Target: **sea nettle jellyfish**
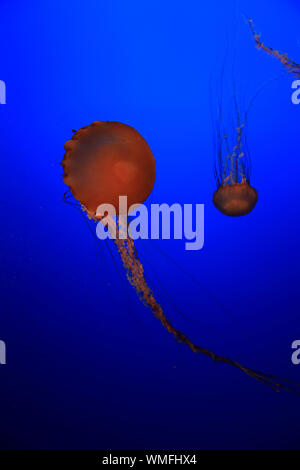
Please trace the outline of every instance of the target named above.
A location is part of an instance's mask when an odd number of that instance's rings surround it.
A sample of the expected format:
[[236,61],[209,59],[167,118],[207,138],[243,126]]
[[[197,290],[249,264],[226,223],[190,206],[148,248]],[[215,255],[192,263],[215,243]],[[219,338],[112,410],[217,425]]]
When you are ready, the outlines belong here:
[[217,189],[213,195],[213,203],[218,210],[225,215],[233,217],[239,217],[250,213],[254,208],[258,199],[258,193],[250,184],[250,157],[247,145],[246,132],[245,127],[247,122],[248,114],[255,99],[260,90],[251,101],[247,110],[242,118],[239,109],[235,89],[234,92],[235,120],[235,128],[230,136],[225,128],[223,117],[222,102],[222,97],[219,103],[218,110],[218,117],[216,123],[216,153],[215,174],[217,185]]
[[116,238],[114,239],[129,281],[135,289],[141,300],[152,312],[165,328],[180,342],[186,344],[194,353],[201,353],[208,356],[215,361],[226,363],[239,369],[253,378],[264,383],[277,391],[281,389],[289,389],[288,383],[271,376],[246,368],[235,361],[218,355],[193,343],[190,339],[172,325],[166,317],[161,306],[157,301],[145,278],[144,269],[139,259],[133,240],[127,232],[120,237],[120,220],[125,215],[119,205],[119,196],[127,196],[128,206],[140,204],[144,202],[151,192],[155,181],[156,170],[154,157],[146,141],[136,130],[129,126],[118,122],[107,122],[97,121],[88,126],[74,132],[73,138],[65,143],[66,152],[62,163],[64,171],[63,179],[88,216],[97,222],[106,220],[107,214],[99,214],[98,208],[103,204],[112,204],[116,209],[117,218],[115,223],[116,229]]
[[[251,212],[254,208],[258,199],[258,193],[250,184],[250,158],[247,145],[246,126],[249,111],[256,97],[264,88],[276,78],[269,81],[260,88],[252,100],[247,110],[242,117],[238,106],[236,93],[234,90],[235,114],[235,126],[233,134],[230,137],[224,125],[222,106],[222,99],[219,105],[219,109],[216,130],[217,152],[217,156],[215,168],[215,173],[218,189],[214,192],[213,199],[214,204],[219,211],[228,216],[237,217],[245,215]],[[290,59],[288,55],[265,45],[261,40],[260,36],[255,30],[253,20],[247,18],[253,37],[254,37],[257,48],[278,59],[288,72],[300,77],[300,65]]]

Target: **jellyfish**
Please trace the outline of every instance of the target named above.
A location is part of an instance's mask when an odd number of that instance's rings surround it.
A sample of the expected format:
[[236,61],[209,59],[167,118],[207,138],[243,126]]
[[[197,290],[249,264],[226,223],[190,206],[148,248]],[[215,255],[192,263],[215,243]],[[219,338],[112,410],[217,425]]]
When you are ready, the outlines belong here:
[[234,89],[235,122],[236,124],[231,140],[224,127],[223,119],[222,100],[219,104],[218,117],[216,128],[216,151],[215,174],[217,185],[217,189],[213,195],[213,203],[218,210],[225,215],[233,217],[238,217],[243,216],[251,212],[254,208],[258,199],[258,193],[250,184],[250,157],[248,149],[245,128],[249,112],[256,96],[252,99],[243,119],[239,110],[236,93]]
[[287,72],[293,74],[297,77],[300,77],[300,65],[294,61],[290,59],[287,53],[282,53],[278,50],[272,48],[264,44],[261,40],[261,35],[256,32],[254,25],[253,19],[249,18],[247,20],[250,27],[251,32],[254,38],[257,48],[264,51],[269,55],[274,57],[280,61],[282,65],[286,68]]
[[[233,139],[230,139],[224,127],[222,112],[222,102],[219,103],[219,110],[218,123],[216,127],[217,155],[215,169],[215,173],[217,184],[217,189],[213,195],[213,203],[219,211],[228,216],[237,217],[248,214],[255,208],[258,198],[258,194],[255,188],[250,185],[250,157],[247,145],[246,127],[249,111],[259,93],[270,83],[279,77],[270,80],[260,88],[251,101],[247,110],[242,118],[238,105],[236,92],[234,89],[235,120],[236,124]],[[276,58],[281,62],[288,72],[300,77],[300,65],[290,59],[286,53],[280,53],[279,51],[265,45],[260,39],[260,35],[256,33],[252,19],[247,18],[252,33],[256,43],[257,48],[263,50],[268,54]]]
[[144,268],[140,260],[133,240],[127,230],[124,237],[124,229],[120,222],[125,215],[119,204],[119,195],[126,195],[130,204],[135,206],[144,202],[151,192],[155,182],[156,170],[154,157],[146,141],[133,127],[117,122],[107,122],[97,121],[73,133],[72,138],[65,143],[65,153],[62,163],[64,173],[63,180],[68,186],[73,195],[79,202],[83,211],[93,220],[98,223],[104,221],[107,217],[106,213],[102,214],[96,210],[104,203],[112,204],[117,210],[117,217],[115,221],[116,237],[113,238],[129,281],[136,291],[140,299],[152,312],[162,325],[177,341],[185,344],[195,353],[200,353],[209,357],[214,361],[228,364],[277,391],[284,389],[297,391],[297,384],[247,368],[232,359],[226,358],[195,344],[185,335],[173,326],[164,313],[162,307],[157,300],[145,277]]

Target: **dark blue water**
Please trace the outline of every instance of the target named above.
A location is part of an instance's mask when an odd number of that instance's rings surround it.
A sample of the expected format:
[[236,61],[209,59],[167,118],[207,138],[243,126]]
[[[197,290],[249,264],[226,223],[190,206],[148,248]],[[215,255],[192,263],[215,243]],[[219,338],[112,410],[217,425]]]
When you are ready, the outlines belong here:
[[[299,36],[300,11],[296,0],[234,1],[187,2],[161,1],[10,1],[1,1],[0,29],[1,47],[1,77],[7,85],[7,105],[1,105],[1,304],[0,339],[7,343],[7,364],[0,367],[1,413],[1,448],[201,448],[298,448],[300,435],[300,398],[284,392],[277,394],[233,368],[213,362],[177,343],[141,303],[125,280],[112,245],[96,244],[80,213],[61,201],[66,188],[62,181],[63,144],[75,130],[96,120],[116,120],[132,125],[146,138],[156,158],[157,178],[150,202],[205,203],[205,247],[199,252],[185,252],[183,241],[149,241],[137,244],[150,282],[172,323],[191,337],[196,343],[262,371],[300,381],[300,367],[291,363],[291,343],[299,337],[299,172],[299,106],[291,104],[292,75],[273,81],[258,97],[249,117],[248,139],[252,157],[252,183],[259,193],[259,202],[251,215],[233,220],[220,214],[211,203],[214,189],[211,103],[217,100],[219,78],[224,62],[227,75],[234,78],[241,103],[247,103],[265,81],[277,77],[283,70],[277,61],[257,50],[241,11],[253,17],[266,42],[300,61]],[[195,283],[161,254],[158,245],[202,285]],[[230,77],[224,85],[224,100],[229,105],[233,88]],[[224,305],[224,309],[212,300],[206,290]],[[232,126],[229,109],[227,127]]]

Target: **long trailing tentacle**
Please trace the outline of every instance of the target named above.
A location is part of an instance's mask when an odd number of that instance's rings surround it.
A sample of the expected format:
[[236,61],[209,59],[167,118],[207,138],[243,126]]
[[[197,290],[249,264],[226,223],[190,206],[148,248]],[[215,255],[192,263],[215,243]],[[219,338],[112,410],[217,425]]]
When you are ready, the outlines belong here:
[[[200,353],[209,357],[214,361],[224,363],[233,366],[252,378],[264,384],[277,392],[284,390],[300,395],[300,384],[292,381],[280,378],[251,369],[245,367],[235,360],[223,357],[207,349],[194,344],[191,340],[180,331],[174,328],[163,312],[161,305],[156,300],[153,293],[146,280],[144,274],[144,269],[140,261],[133,241],[129,236],[122,238],[119,236],[120,228],[117,220],[117,236],[114,240],[119,253],[129,281],[135,289],[145,305],[150,308],[154,315],[174,338],[179,342],[183,343],[189,347],[194,353]],[[66,192],[63,198],[63,202],[71,205],[77,209],[82,210],[81,205],[67,201],[72,196]]]
[[281,63],[287,70],[288,72],[293,74],[297,77],[300,77],[300,65],[294,61],[290,59],[287,53],[281,53],[280,51],[266,45],[261,41],[261,35],[256,32],[254,25],[253,19],[247,18],[248,23],[252,34],[254,38],[257,48],[264,51],[269,55],[274,57],[278,59]]
[[290,391],[300,395],[300,384],[256,371],[245,367],[236,361],[219,355],[207,349],[194,344],[191,340],[180,331],[174,328],[163,312],[161,305],[157,302],[151,289],[147,283],[144,274],[144,269],[140,261],[133,241],[129,236],[125,239],[119,238],[117,229],[117,236],[114,240],[120,254],[123,265],[127,273],[128,280],[136,290],[144,304],[150,308],[154,315],[174,338],[179,342],[183,343],[189,347],[195,353],[200,353],[209,357],[214,361],[224,363],[232,366],[240,370],[252,378],[264,384],[277,392],[284,390]]

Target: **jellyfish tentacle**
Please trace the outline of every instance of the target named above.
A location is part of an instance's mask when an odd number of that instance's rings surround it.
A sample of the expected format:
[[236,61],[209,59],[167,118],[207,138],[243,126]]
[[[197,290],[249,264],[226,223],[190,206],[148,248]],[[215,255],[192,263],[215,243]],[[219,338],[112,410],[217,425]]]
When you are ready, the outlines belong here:
[[300,77],[300,64],[298,64],[294,61],[290,59],[288,53],[281,53],[280,51],[266,45],[261,41],[261,35],[256,32],[253,20],[252,18],[248,18],[247,20],[252,34],[256,44],[257,49],[263,50],[265,52],[269,55],[274,57],[280,61],[282,65],[286,68],[288,72],[294,74],[298,77]]
[[166,317],[161,306],[156,300],[153,293],[146,280],[144,274],[144,269],[139,259],[133,240],[129,237],[122,239],[118,237],[119,227],[117,221],[117,236],[114,241],[120,254],[121,259],[127,274],[127,278],[131,284],[136,290],[144,304],[150,308],[154,315],[166,329],[177,341],[186,345],[195,353],[200,353],[209,357],[214,361],[228,364],[240,370],[247,375],[277,391],[286,390],[300,394],[300,384],[297,391],[298,384],[293,388],[284,384],[284,380],[265,374],[256,371],[245,367],[236,361],[219,355],[207,349],[195,344],[185,335],[174,327]]

